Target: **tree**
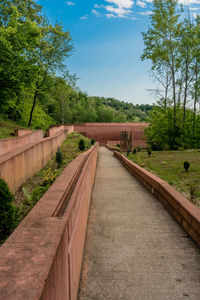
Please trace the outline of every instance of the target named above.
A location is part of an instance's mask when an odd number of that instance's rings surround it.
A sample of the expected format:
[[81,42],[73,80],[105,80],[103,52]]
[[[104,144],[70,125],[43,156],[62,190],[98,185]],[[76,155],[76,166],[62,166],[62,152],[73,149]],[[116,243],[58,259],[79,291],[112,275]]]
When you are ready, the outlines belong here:
[[31,125],[33,113],[36,103],[37,98],[40,93],[52,87],[52,82],[50,84],[48,81],[49,78],[55,78],[55,82],[53,85],[57,85],[59,81],[56,77],[56,72],[59,72],[60,78],[67,78],[69,74],[64,63],[64,59],[69,56],[70,52],[72,48],[70,33],[67,31],[63,31],[63,28],[61,24],[57,24],[53,26],[48,23],[47,20],[43,20],[41,31],[42,35],[39,44],[37,48],[33,54],[33,61],[37,68],[34,84],[34,93],[33,102],[30,114],[28,125],[29,126]]
[[151,26],[146,33],[143,33],[143,37],[145,48],[142,57],[141,55],[142,60],[146,59],[150,59],[152,62],[152,70],[155,70],[159,75],[164,71],[166,72],[166,76],[170,76],[172,85],[173,112],[174,139],[174,141],[178,133],[177,118],[177,96],[176,85],[177,75],[179,70],[178,51],[178,45],[180,33],[181,25],[179,21],[180,12],[178,8],[177,1],[173,0],[153,0],[154,7],[153,12],[151,16]]

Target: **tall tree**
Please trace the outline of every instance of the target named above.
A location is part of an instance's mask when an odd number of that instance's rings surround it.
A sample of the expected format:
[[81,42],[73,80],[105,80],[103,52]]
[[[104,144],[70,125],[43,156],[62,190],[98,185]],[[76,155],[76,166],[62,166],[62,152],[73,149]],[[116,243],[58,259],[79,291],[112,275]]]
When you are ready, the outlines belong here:
[[165,70],[166,72],[166,76],[170,76],[172,84],[173,113],[174,135],[175,139],[178,134],[177,121],[177,94],[176,87],[177,75],[179,70],[178,51],[178,45],[181,25],[179,21],[180,13],[178,7],[178,2],[175,0],[153,0],[154,8],[151,17],[151,25],[147,32],[143,33],[143,37],[145,48],[142,57],[141,55],[142,60],[147,59],[152,60],[152,70],[156,70],[159,74]]
[[38,46],[35,50],[33,54],[33,61],[37,68],[35,76],[34,87],[34,93],[32,106],[29,119],[28,126],[31,125],[33,113],[39,93],[50,88],[52,84],[48,82],[49,76],[56,78],[56,73],[59,73],[59,77],[64,78],[68,75],[68,71],[66,70],[66,66],[64,62],[65,58],[68,57],[73,47],[72,46],[70,34],[68,31],[63,31],[63,28],[61,24],[56,24],[53,26],[46,21],[48,20],[44,20],[41,27],[41,38]]

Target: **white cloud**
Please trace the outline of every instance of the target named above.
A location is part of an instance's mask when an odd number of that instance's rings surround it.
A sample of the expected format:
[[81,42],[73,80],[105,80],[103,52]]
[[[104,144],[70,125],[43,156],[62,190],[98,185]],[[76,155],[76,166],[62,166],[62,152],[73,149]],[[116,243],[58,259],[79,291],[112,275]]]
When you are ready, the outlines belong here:
[[144,16],[147,15],[151,15],[152,13],[152,11],[146,11],[142,12],[137,13]]
[[91,11],[94,15],[98,17],[101,16],[101,13],[94,9],[91,10]]
[[94,7],[97,8],[101,8],[102,6],[103,5],[94,4]]
[[134,6],[134,1],[132,0],[105,0],[105,1],[115,5],[121,8],[123,8],[127,9],[132,8],[133,4]]
[[68,1],[65,3],[69,6],[74,6],[76,4],[74,2]]
[[134,1],[132,0],[106,0],[104,1],[110,3],[110,5],[100,6],[102,7],[107,11],[110,13],[104,15],[108,18],[127,18],[132,12],[131,8],[133,7],[134,3]]
[[147,7],[146,6],[146,3],[142,1],[137,1],[136,4],[137,5],[143,8]]
[[179,2],[179,3],[187,5],[196,4],[200,4],[200,0],[178,0]]
[[89,14],[85,15],[79,18],[82,20],[88,19],[89,15],[87,15]]
[[121,7],[105,6],[105,9],[109,12],[115,15],[116,15],[116,17],[124,18],[125,17],[133,11],[126,9],[122,7]]

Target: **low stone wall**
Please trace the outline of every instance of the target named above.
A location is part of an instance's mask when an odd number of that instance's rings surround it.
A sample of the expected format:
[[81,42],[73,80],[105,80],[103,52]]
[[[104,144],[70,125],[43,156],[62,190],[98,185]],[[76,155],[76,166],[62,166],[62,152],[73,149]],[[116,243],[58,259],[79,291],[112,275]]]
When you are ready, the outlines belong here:
[[165,207],[170,213],[181,225],[196,243],[200,248],[200,209],[194,205],[181,194],[178,192],[171,186],[166,182],[148,171],[127,159],[124,155],[114,150],[114,155],[121,160],[123,164],[143,185],[162,202]]
[[51,127],[51,128],[47,130],[47,137],[50,137],[55,135],[64,130],[64,126],[62,124],[61,126]]
[[98,151],[98,143],[87,151],[81,154],[73,161],[69,164],[63,172],[7,240],[0,249],[0,299],[5,300],[20,300],[24,299],[31,300],[73,300],[77,299],[82,260],[90,201],[94,180]]
[[0,158],[0,176],[5,179],[8,184],[11,191],[15,192],[24,181],[28,178],[32,176],[43,167],[46,163],[56,151],[57,149],[66,138],[67,132],[62,129],[57,135],[50,137],[44,139],[38,142],[25,145],[13,151],[3,155]]
[[17,134],[20,136],[4,139],[0,139],[0,156],[4,154],[12,151],[27,144],[41,141],[43,138],[43,132],[42,130],[30,131],[27,132],[26,130],[18,130]]
[[72,133],[73,131],[74,133],[74,126],[70,126],[64,125],[64,129],[68,131],[68,134]]
[[19,136],[18,137],[26,134],[34,132],[32,130],[22,129],[18,129],[16,130],[15,131],[15,136]]

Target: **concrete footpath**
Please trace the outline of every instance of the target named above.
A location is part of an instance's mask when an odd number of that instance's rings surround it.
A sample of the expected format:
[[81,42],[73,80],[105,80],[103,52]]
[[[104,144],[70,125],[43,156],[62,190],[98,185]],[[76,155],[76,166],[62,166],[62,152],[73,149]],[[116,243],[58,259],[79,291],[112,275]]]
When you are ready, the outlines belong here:
[[122,165],[117,159],[113,157],[111,152],[104,147],[100,147],[96,178],[92,197],[81,279],[80,287],[79,300],[121,299],[126,300],[165,300],[200,299],[200,251],[178,224],[163,207],[161,203],[144,188]]

